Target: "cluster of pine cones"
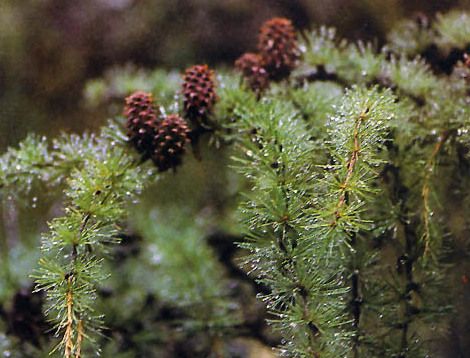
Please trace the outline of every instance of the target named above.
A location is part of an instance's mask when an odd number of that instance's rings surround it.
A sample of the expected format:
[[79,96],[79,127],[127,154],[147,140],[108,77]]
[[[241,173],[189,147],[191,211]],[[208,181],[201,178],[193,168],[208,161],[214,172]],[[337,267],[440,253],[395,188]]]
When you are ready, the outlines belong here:
[[[130,141],[141,155],[143,160],[151,159],[161,172],[176,168],[181,162],[189,142],[195,143],[199,134],[203,132],[217,99],[215,88],[214,73],[207,65],[196,65],[187,69],[183,76],[182,94],[183,98],[184,119],[175,113],[164,117],[157,111],[151,94],[139,91],[126,98],[124,114],[127,119],[127,133]],[[248,84],[258,95],[269,86],[269,81],[278,81],[287,77],[296,66],[300,55],[295,30],[290,20],[283,18],[273,18],[262,25],[258,40],[258,54],[252,53],[246,53],[237,60],[235,65],[242,73]]]
[[159,171],[165,171],[171,168],[176,168],[181,162],[181,158],[185,151],[185,147],[188,141],[188,137],[189,129],[184,119],[175,114],[169,115],[163,118],[157,113],[151,94],[138,91],[126,98],[126,104],[124,113],[127,118],[127,127],[129,140],[143,157],[143,159],[151,159],[157,167]]
[[289,76],[291,72],[297,65],[300,56],[300,52],[296,37],[296,33],[291,21],[285,18],[274,18],[265,22],[261,27],[258,39],[258,53],[245,53],[235,62],[235,66],[242,74],[250,88],[255,92],[259,94],[268,87],[270,81],[279,81]]
[[143,160],[151,159],[160,172],[175,168],[182,163],[182,157],[191,138],[195,138],[190,134],[197,131],[211,113],[217,98],[215,91],[214,72],[206,65],[196,65],[187,69],[183,77],[182,93],[184,98],[184,106],[185,118],[189,120],[192,126],[192,132],[185,119],[176,114],[171,114],[163,118],[157,110],[151,94],[139,91],[126,98],[124,114],[127,119],[127,134],[130,142],[142,156]]

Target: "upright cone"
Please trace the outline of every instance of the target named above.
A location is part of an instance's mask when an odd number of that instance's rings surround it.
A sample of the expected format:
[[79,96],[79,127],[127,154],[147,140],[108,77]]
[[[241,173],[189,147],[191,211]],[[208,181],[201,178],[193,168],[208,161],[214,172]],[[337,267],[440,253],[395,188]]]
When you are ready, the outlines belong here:
[[184,98],[184,109],[186,117],[195,125],[201,125],[204,121],[211,113],[217,98],[215,90],[214,73],[207,65],[196,65],[187,69],[183,77],[183,86],[182,91]]
[[262,92],[269,86],[269,75],[263,65],[262,57],[260,55],[253,53],[244,53],[240,58],[236,60],[235,67],[241,72],[247,83],[252,90],[259,95]]
[[300,56],[300,52],[296,37],[296,33],[291,21],[285,18],[274,18],[265,22],[261,27],[258,42],[258,49],[263,61],[264,67],[269,74],[271,79],[276,81],[288,77],[291,72],[297,65]]
[[152,97],[150,93],[138,91],[126,98],[124,113],[127,118],[127,126],[129,140],[142,156],[144,160],[151,159],[160,172],[175,168],[182,163],[182,157],[185,152],[185,147],[188,141],[189,129],[185,120],[175,114],[169,115],[162,119],[157,116]]
[[182,156],[185,152],[185,146],[189,141],[188,137],[189,129],[184,119],[175,114],[169,115],[160,122],[156,130],[153,141],[153,145],[154,149],[151,158],[154,163],[161,172],[165,171],[171,168],[175,168],[181,164]]
[[134,145],[138,152],[144,154],[151,152],[153,148],[154,129],[157,121],[157,115],[154,107],[152,95],[141,91],[138,91],[129,96],[125,100],[125,105],[124,114],[127,119],[127,134],[131,143]]

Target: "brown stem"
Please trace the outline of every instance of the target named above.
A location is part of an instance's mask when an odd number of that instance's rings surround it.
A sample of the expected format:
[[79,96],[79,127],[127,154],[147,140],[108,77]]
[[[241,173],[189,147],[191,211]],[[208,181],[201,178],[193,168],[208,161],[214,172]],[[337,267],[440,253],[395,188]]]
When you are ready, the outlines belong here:
[[[68,285],[67,298],[67,319],[66,330],[64,334],[65,354],[67,358],[71,357],[72,352],[74,348],[73,339],[73,296],[72,285],[74,278],[74,271],[68,275],[67,280]],[[75,358],[81,358],[81,346],[85,337],[84,328],[84,321],[78,317],[77,330],[77,336],[75,344]],[[79,230],[78,236],[81,237],[87,226],[91,218],[91,213],[86,213],[83,217]],[[74,243],[72,246],[72,251],[71,256],[72,260],[72,264],[74,264],[78,256],[78,243]],[[100,202],[102,206],[111,195],[113,182],[112,181],[110,189]],[[121,176],[133,164],[131,163],[122,170]]]
[[73,338],[73,295],[72,284],[73,276],[71,276],[67,279],[67,283],[68,289],[66,295],[67,319],[66,323],[66,327],[64,335],[63,340],[65,347],[65,358],[71,358],[74,347]]
[[348,187],[354,172],[355,167],[358,160],[361,148],[360,147],[359,132],[361,123],[366,119],[369,110],[367,107],[359,116],[356,120],[355,123],[353,135],[354,147],[348,162],[346,178],[341,185],[341,193],[336,207],[335,216],[330,226],[336,227],[338,220],[341,216],[340,210],[347,204],[348,191]]
[[449,131],[443,131],[434,147],[430,157],[427,162],[425,169],[425,175],[422,188],[421,193],[423,204],[423,209],[422,218],[423,222],[424,230],[422,237],[425,245],[424,250],[423,256],[425,257],[429,254],[431,254],[430,239],[430,214],[431,212],[429,203],[430,183],[432,175],[433,174],[437,156],[438,156],[444,144],[449,137]]
[[82,342],[84,337],[84,333],[83,320],[79,320],[78,322],[77,329],[77,336],[76,345],[77,349],[75,354],[75,358],[81,358],[81,350]]
[[[369,110],[369,108],[364,109],[356,120],[353,133],[353,140],[354,146],[347,165],[347,171],[346,176],[341,186],[341,194],[340,194],[334,215],[334,221],[329,225],[335,228],[341,216],[341,209],[348,204],[349,194],[348,188],[358,161],[361,149],[360,136],[360,127],[362,123],[367,117]],[[360,273],[354,259],[355,257],[353,253],[353,272],[351,276],[351,298],[350,305],[353,317],[353,326],[355,329],[355,333],[353,339],[353,357],[358,357],[359,337],[359,328],[361,313],[362,298],[360,292]],[[355,233],[347,233],[350,237],[350,244],[354,249],[357,239]]]

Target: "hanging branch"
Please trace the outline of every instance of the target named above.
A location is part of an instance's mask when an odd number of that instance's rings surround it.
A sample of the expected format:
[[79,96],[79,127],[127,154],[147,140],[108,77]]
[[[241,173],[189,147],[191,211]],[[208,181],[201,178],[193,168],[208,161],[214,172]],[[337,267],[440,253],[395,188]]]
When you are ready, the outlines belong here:
[[[81,356],[82,343],[84,338],[84,321],[80,317],[80,311],[76,312],[74,309],[74,287],[73,283],[76,270],[75,269],[79,253],[79,243],[83,240],[83,236],[91,217],[91,213],[86,213],[79,228],[78,235],[79,239],[75,242],[72,243],[72,249],[70,255],[71,261],[70,265],[72,269],[66,276],[67,283],[66,300],[67,317],[63,341],[65,348],[65,354],[66,358],[71,358],[74,351],[75,353],[75,358],[80,358]],[[107,188],[109,189],[108,193],[101,202],[101,205],[104,205],[106,200],[110,195],[113,189],[112,184]],[[90,244],[87,244],[87,254],[91,253],[91,248]],[[119,176],[121,175],[130,168],[125,168]],[[75,343],[73,342],[74,336],[76,336],[76,340]]]

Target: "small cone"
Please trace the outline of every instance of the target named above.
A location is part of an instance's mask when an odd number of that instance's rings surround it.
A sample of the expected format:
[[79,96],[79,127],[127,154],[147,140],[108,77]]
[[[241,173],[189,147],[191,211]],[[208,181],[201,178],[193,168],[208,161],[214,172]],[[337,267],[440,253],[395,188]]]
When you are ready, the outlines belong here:
[[166,171],[171,168],[175,169],[179,165],[181,164],[183,154],[185,154],[186,146],[189,141],[188,137],[189,129],[184,119],[175,114],[170,114],[160,122],[159,121],[153,140],[153,151],[151,157],[152,160],[160,172]]
[[259,95],[261,93],[269,86],[269,75],[263,66],[262,58],[260,55],[253,53],[244,53],[240,58],[236,60],[235,67],[241,72],[247,83],[252,90]]
[[154,130],[157,120],[157,115],[154,107],[152,95],[141,91],[138,91],[127,97],[125,101],[126,103],[124,111],[124,114],[127,119],[126,128],[127,126],[127,133],[130,142],[134,145],[138,152],[144,154],[152,151],[152,143],[154,135]]
[[286,78],[297,65],[300,57],[300,50],[297,42],[295,29],[290,20],[283,18],[274,18],[265,22],[261,27],[258,42],[258,49],[263,61],[264,66],[271,79],[276,81]]
[[196,65],[187,69],[183,77],[183,82],[182,91],[184,99],[184,109],[186,117],[195,125],[198,126],[202,124],[208,116],[212,113],[213,107],[217,99],[215,90],[214,73],[207,65]]

